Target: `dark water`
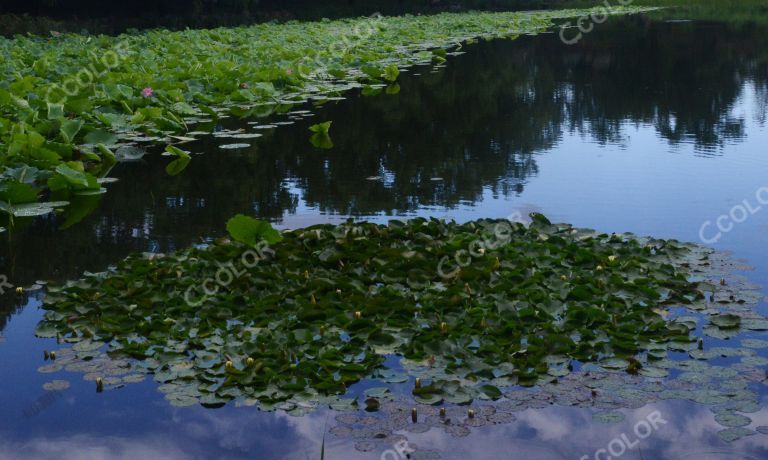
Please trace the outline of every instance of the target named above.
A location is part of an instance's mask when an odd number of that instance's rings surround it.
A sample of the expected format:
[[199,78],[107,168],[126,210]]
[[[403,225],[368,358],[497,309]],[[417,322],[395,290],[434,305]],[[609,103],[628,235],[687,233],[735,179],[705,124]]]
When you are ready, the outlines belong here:
[[[755,268],[747,277],[768,287],[768,206],[761,205],[761,187],[768,187],[768,33],[762,28],[713,22],[674,23],[635,17],[613,19],[572,47],[564,45],[555,34],[484,43],[466,48],[467,54],[451,58],[446,69],[416,68],[403,77],[399,95],[357,96],[313,111],[315,116],[269,132],[242,152],[216,148],[233,140],[211,138],[186,146],[198,154],[182,175],[168,178],[163,169],[169,158],[149,155],[142,163],[121,164],[114,173],[119,178],[82,221],[62,230],[62,216],[25,222],[0,249],[0,271],[15,285],[28,285],[38,279],[70,280],[86,270],[99,271],[134,251],[169,251],[224,234],[224,222],[237,212],[265,218],[287,229],[353,217],[383,222],[393,217],[433,216],[465,220],[539,211],[553,220],[608,231],[625,231],[699,242],[702,234],[707,241],[719,232],[714,221],[740,204],[754,211],[711,245],[733,252]],[[44,351],[52,342],[34,338],[33,330],[42,314],[38,297],[19,299],[6,293],[0,304],[0,458],[318,458],[327,413],[319,412],[300,418],[228,406],[218,410],[172,408],[150,381],[99,395],[75,374],[38,374]],[[557,407],[523,412],[513,424],[476,430],[469,438],[450,438],[434,430],[408,439],[440,451],[444,458],[580,458],[604,446],[650,412],[659,409],[669,423],[640,444],[643,458],[704,459],[768,458],[768,436],[758,435],[727,445],[716,436],[720,428],[706,407],[674,401],[627,412],[625,423],[595,426],[588,410]],[[308,125],[332,119],[333,150],[318,150],[308,142]],[[328,438],[326,459],[365,457],[348,444]],[[40,386],[53,378],[68,378],[73,386],[52,400]],[[763,393],[762,411],[750,415],[756,425],[768,425],[768,404]],[[621,458],[641,458],[635,448]],[[382,452],[371,452],[365,458],[380,458]]]

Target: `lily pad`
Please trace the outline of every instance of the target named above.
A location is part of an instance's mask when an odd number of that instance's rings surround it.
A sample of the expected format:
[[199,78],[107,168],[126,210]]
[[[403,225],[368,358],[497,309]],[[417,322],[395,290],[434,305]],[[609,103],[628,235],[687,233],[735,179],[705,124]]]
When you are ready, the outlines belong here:
[[741,322],[741,317],[733,314],[723,314],[710,317],[710,322],[716,326],[723,328],[735,328],[739,326]]
[[622,421],[625,419],[625,415],[623,413],[615,411],[610,411],[606,412],[600,412],[593,414],[592,419],[597,422],[604,423],[617,423]]
[[723,413],[715,416],[715,421],[721,425],[727,427],[741,427],[749,425],[751,423],[751,419],[745,416],[739,414],[731,413]]
[[757,434],[753,431],[742,427],[726,428],[725,430],[718,431],[718,436],[724,441],[730,443],[745,437]]
[[60,391],[68,389],[70,385],[69,381],[65,380],[54,380],[43,384],[43,389],[47,391]]

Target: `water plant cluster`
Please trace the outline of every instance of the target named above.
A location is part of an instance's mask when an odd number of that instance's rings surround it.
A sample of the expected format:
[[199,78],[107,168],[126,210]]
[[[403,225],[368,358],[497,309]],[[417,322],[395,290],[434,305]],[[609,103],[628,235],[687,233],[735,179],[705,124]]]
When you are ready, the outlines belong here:
[[[18,36],[12,39],[0,38],[1,71],[0,84],[0,210],[15,217],[41,215],[66,205],[76,195],[104,194],[108,175],[116,162],[134,160],[143,153],[137,146],[185,142],[213,130],[218,119],[229,116],[252,117],[287,111],[294,105],[311,100],[318,105],[337,98],[344,91],[365,85],[370,93],[388,85],[393,93],[400,70],[414,64],[444,61],[447,52],[479,38],[513,38],[520,34],[544,32],[558,19],[584,15],[584,9],[528,13],[468,13],[427,16],[380,17],[302,23],[264,24],[246,27],[170,32],[161,30],[115,36],[92,36],[54,33],[51,37]],[[180,156],[169,172],[179,173],[189,159]],[[615,14],[639,12],[642,8],[623,7],[611,11]],[[321,134],[316,142],[325,147],[331,144]]]
[[[238,242],[227,239],[170,254],[136,254],[105,273],[87,273],[83,279],[48,289],[45,318],[36,333],[74,344],[74,352],[61,353],[49,371],[59,370],[77,357],[92,378],[150,372],[176,402],[218,404],[237,398],[257,399],[265,409],[290,400],[343,395],[351,385],[370,375],[392,384],[420,376],[412,395],[419,403],[470,403],[474,398],[499,399],[502,387],[549,383],[567,375],[585,363],[595,363],[627,373],[661,377],[666,375],[652,362],[666,358],[668,348],[695,349],[696,343],[686,322],[664,320],[663,306],[701,302],[710,286],[689,280],[686,265],[707,255],[679,242],[637,238],[629,234],[603,234],[552,223],[537,214],[530,226],[504,221],[482,220],[463,224],[423,219],[381,225],[350,222],[337,226],[325,225],[278,233],[265,224],[239,216],[227,226]],[[477,250],[459,270],[446,275],[438,270],[439,261],[473,247]],[[387,357],[397,355],[404,359],[400,370],[384,365]],[[98,376],[105,366],[117,371]],[[487,244],[503,234],[502,244]]]

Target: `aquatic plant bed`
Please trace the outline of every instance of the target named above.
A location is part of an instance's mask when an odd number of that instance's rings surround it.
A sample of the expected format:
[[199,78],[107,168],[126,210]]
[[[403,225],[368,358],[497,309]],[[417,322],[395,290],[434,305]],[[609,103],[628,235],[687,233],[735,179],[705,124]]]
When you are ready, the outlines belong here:
[[[690,399],[713,406],[726,415],[759,407],[749,384],[765,382],[764,359],[755,350],[768,346],[766,340],[744,339],[741,347],[709,346],[711,339],[735,338],[746,331],[768,330],[768,321],[752,309],[763,294],[732,275],[735,266],[726,257],[695,245],[623,234],[602,234],[548,221],[537,214],[529,226],[502,220],[482,220],[461,224],[421,219],[379,225],[353,222],[278,232],[266,224],[239,215],[227,225],[234,238],[169,254],[136,254],[104,273],[91,273],[66,285],[49,287],[45,302],[47,312],[36,333],[73,345],[57,351],[40,372],[81,371],[101,389],[117,388],[151,375],[173,405],[258,404],[262,410],[282,409],[298,415],[320,405],[353,410],[364,400],[373,411],[389,403],[396,387],[408,386],[405,405],[468,404],[497,399],[524,408],[537,404],[585,405],[605,409],[636,407],[663,398]],[[351,390],[356,382],[371,379],[380,382],[361,399]],[[737,358],[735,365],[716,362],[724,357]],[[724,424],[737,421],[724,415]]]
[[[558,19],[584,15],[590,10],[567,10],[529,13],[472,13],[366,18],[303,23],[265,24],[238,28],[171,32],[160,30],[113,37],[69,34],[46,37],[20,36],[10,39],[0,38],[0,180],[0,211],[16,216],[42,215],[67,204],[73,194],[103,194],[106,178],[116,161],[139,159],[143,152],[136,147],[149,143],[179,143],[213,131],[218,119],[225,116],[252,117],[290,111],[291,106],[311,100],[318,104],[339,98],[345,90],[365,86],[364,92],[395,91],[400,70],[415,64],[444,63],[447,51],[456,52],[475,39],[507,38],[546,31]],[[183,151],[170,149],[180,160],[169,168],[169,174],[179,173],[189,159]],[[262,135],[255,131],[230,133],[235,145]],[[613,9],[614,14],[640,12],[648,9],[625,7]]]

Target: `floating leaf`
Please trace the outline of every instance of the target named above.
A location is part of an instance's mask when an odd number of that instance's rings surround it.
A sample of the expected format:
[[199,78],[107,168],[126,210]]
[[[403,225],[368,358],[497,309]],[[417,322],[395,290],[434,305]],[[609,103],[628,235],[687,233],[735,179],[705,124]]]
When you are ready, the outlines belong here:
[[65,380],[54,380],[43,384],[43,389],[47,391],[60,391],[68,389],[70,386],[70,382]]
[[137,161],[143,158],[146,153],[147,152],[137,147],[129,146],[120,146],[115,152],[116,159],[120,162],[126,162]]
[[190,157],[184,157],[178,158],[170,163],[166,167],[166,173],[170,176],[175,176],[179,174],[184,171],[191,161]]
[[722,314],[720,315],[713,316],[709,319],[711,323],[721,328],[731,328],[738,327],[741,322],[741,318],[739,316],[732,314]]
[[279,231],[275,230],[268,222],[259,220],[240,214],[230,219],[227,223],[227,229],[231,237],[235,240],[250,246],[255,246],[258,242],[263,240],[270,244],[276,243],[282,240],[282,236]]
[[741,427],[749,425],[751,423],[751,419],[745,416],[739,414],[731,413],[724,413],[722,414],[718,414],[714,417],[716,422],[723,426],[730,427]]
[[724,441],[730,443],[742,438],[757,434],[753,431],[742,427],[726,428],[725,430],[718,431],[718,436]]
[[606,412],[600,412],[593,414],[592,419],[597,422],[604,423],[617,423],[622,421],[625,419],[625,415],[623,413],[615,411],[610,411]]
[[320,134],[328,135],[332,124],[332,121],[329,121],[321,123],[310,126],[309,130],[315,133]]

